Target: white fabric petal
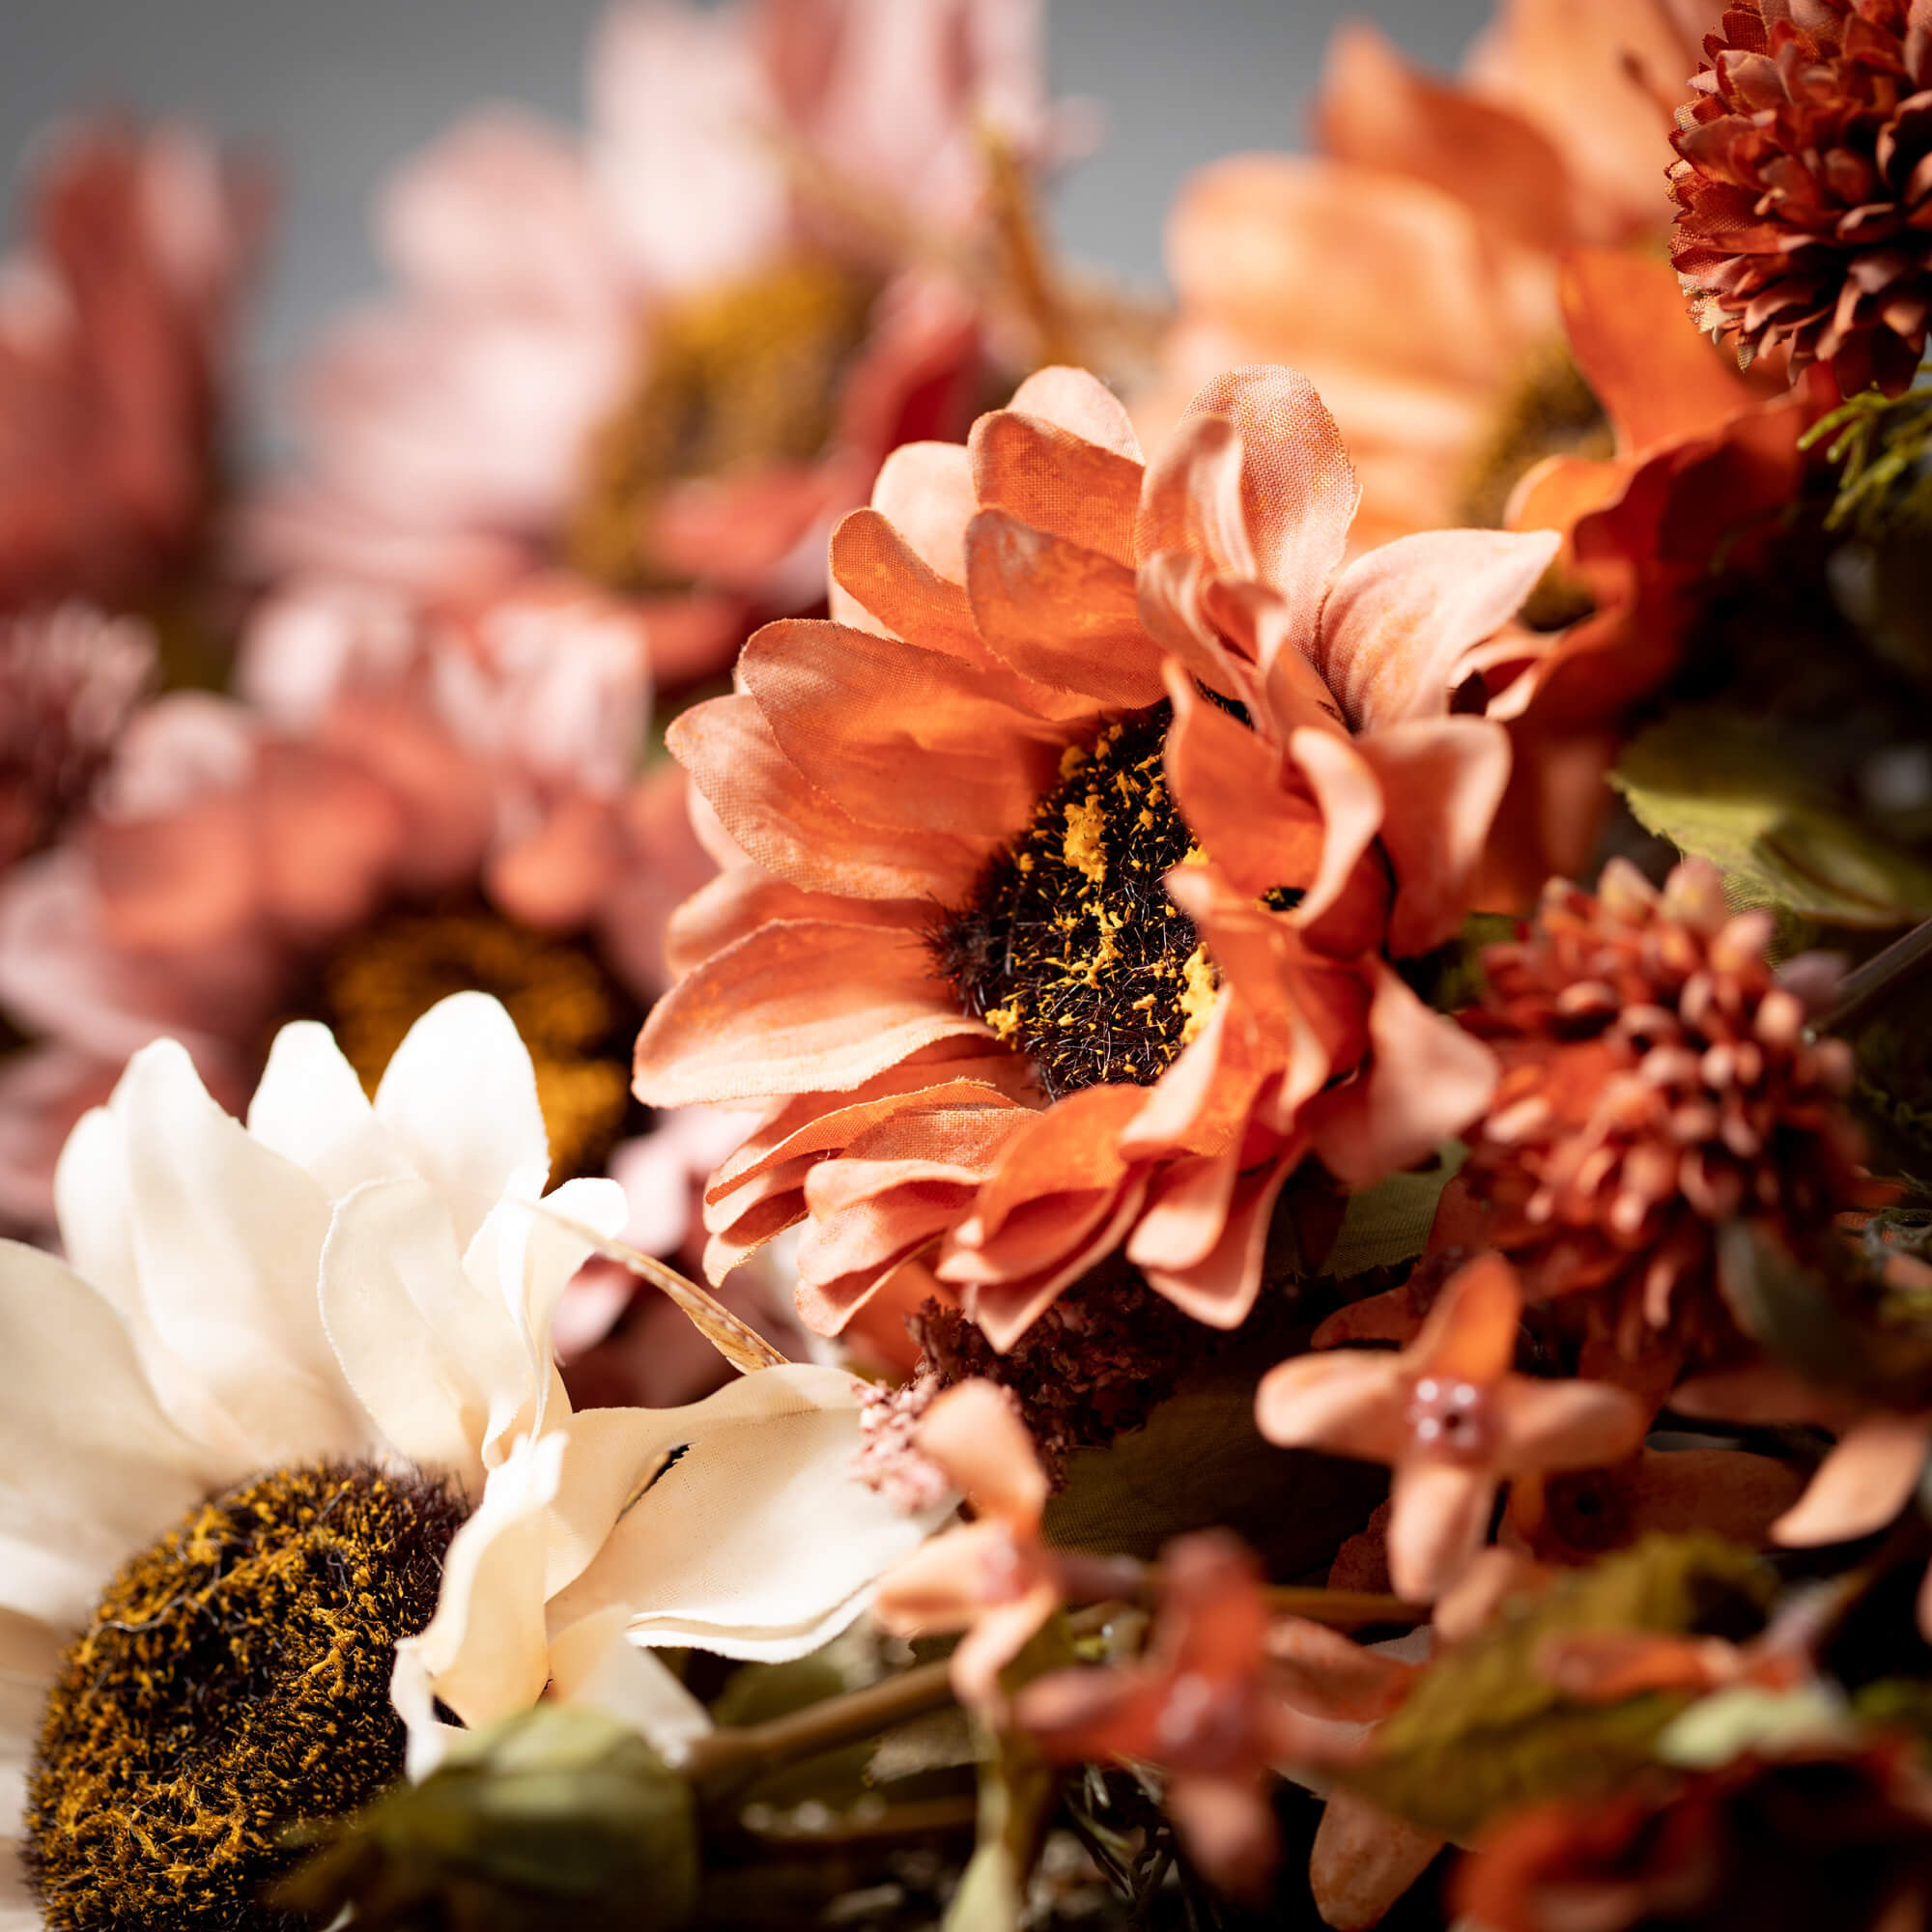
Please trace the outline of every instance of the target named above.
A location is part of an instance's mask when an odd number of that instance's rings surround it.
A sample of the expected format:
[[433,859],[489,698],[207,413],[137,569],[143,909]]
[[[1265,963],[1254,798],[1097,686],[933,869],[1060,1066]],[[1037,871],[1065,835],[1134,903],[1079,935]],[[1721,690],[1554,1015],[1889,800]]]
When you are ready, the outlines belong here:
[[860,1441],[856,1381],[838,1370],[790,1364],[751,1374],[700,1403],[670,1411],[590,1410],[573,1419],[557,1507],[552,1567],[551,1631],[557,1637],[585,1618],[622,1606],[632,1640],[646,1644],[692,1644],[732,1657],[783,1662],[827,1642],[865,1607],[877,1576],[916,1547],[952,1505],[908,1517],[853,1477],[850,1466]]
[[544,1565],[548,1509],[556,1494],[565,1438],[555,1434],[538,1442],[526,1441],[491,1475],[478,1509],[460,1528],[446,1552],[437,1612],[422,1633],[398,1644],[428,1678],[436,1695],[472,1729],[531,1707],[543,1691],[550,1673],[544,1613]]
[[314,1178],[330,1200],[339,1200],[364,1181],[394,1177],[405,1171],[389,1137],[382,1127],[355,1071],[326,1026],[306,1021],[284,1026],[277,1034],[247,1115],[248,1133]]
[[123,1125],[108,1108],[97,1107],[81,1116],[61,1151],[55,1173],[55,1210],[62,1245],[74,1269],[131,1322],[144,1323],[133,1241],[132,1208],[128,1189]]
[[383,1437],[407,1460],[454,1475],[473,1496],[481,1492],[483,1444],[507,1427],[529,1399],[531,1379],[519,1329],[499,1297],[480,1292],[463,1267],[447,1204],[426,1180],[407,1179],[367,1183],[338,1205],[320,1261],[320,1295],[323,1317],[346,1379]]
[[506,1379],[488,1388],[492,1422],[479,1446],[485,1466],[495,1466],[516,1435],[538,1435],[569,1415],[569,1405],[551,1354],[556,1306],[566,1284],[594,1250],[588,1241],[547,1216],[545,1209],[613,1238],[628,1220],[629,1207],[621,1185],[606,1178],[570,1180],[540,1203],[532,1198],[543,1177],[528,1176],[529,1196],[503,1200],[493,1208],[463,1259],[463,1269],[479,1300],[502,1311],[519,1340],[521,1351],[513,1374],[507,1359],[492,1355],[487,1366]]
[[394,1055],[379,1085],[374,1110],[412,1170],[434,1185],[448,1205],[460,1249],[468,1246],[491,1208],[508,1190],[513,1175],[533,1167],[548,1170],[550,1153],[529,1056],[504,1008],[485,994],[465,991],[440,1002],[414,1023]]
[[0,1241],[0,1353],[10,1383],[0,1407],[0,1604],[67,1629],[84,1619],[103,1583],[126,1558],[164,1530],[211,1489],[242,1472],[223,1469],[171,1424],[148,1385],[128,1327],[110,1304],[61,1261],[35,1248]]
[[599,1710],[639,1731],[668,1763],[678,1763],[691,1742],[714,1728],[707,1709],[651,1650],[639,1647],[624,1634],[628,1613],[620,1606],[579,1623],[551,1644],[551,1695],[559,1702]]

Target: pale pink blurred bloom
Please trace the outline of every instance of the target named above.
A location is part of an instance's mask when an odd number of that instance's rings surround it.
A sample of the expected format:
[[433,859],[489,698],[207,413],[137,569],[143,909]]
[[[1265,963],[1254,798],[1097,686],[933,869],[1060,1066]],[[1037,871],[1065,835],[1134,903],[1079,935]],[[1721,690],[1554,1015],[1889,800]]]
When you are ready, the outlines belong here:
[[31,1113],[0,1116],[7,1199],[43,1209],[68,1112],[50,1068],[65,1067],[77,1094],[154,1037],[181,1037],[216,1095],[246,1094],[273,1022],[288,1015],[316,961],[381,910],[455,890],[478,890],[497,912],[537,930],[588,937],[640,1006],[662,983],[662,930],[672,907],[712,871],[683,810],[683,777],[672,768],[640,780],[631,771],[648,718],[650,685],[639,613],[581,588],[533,582],[494,603],[433,608],[365,589],[298,583],[269,603],[244,646],[242,680],[254,704],[179,693],[146,707],[127,732],[93,810],[55,847],[21,863],[0,886],[0,1006],[38,1043],[1,1100],[31,1096]]
[[133,604],[190,551],[203,530],[214,491],[222,379],[231,317],[261,222],[263,195],[195,131],[166,125],[146,132],[107,120],[67,126],[44,144],[29,191],[25,240],[0,262],[0,606],[80,597],[114,607]]
[[1430,1602],[1456,1581],[1483,1545],[1501,1482],[1613,1463],[1634,1451],[1646,1431],[1647,1410],[1627,1392],[1597,1381],[1532,1379],[1512,1371],[1522,1295],[1508,1262],[1490,1254],[1467,1264],[1448,1284],[1413,1343],[1402,1351],[1345,1350],[1295,1356],[1268,1372],[1257,1393],[1257,1419],[1264,1436],[1285,1446],[1316,1447],[1390,1464],[1395,1474],[1387,1543],[1391,1577],[1398,1593]]
[[110,617],[86,605],[65,604],[0,616],[0,868],[10,865],[51,836],[67,813],[82,804],[155,672],[155,645],[145,626],[131,619]]
[[[696,586],[781,611],[816,600],[825,536],[838,514],[863,502],[880,460],[896,441],[959,427],[979,344],[975,306],[913,248],[940,262],[984,213],[986,128],[1031,158],[1050,143],[1036,0],[753,0],[710,10],[672,0],[613,7],[588,59],[589,128],[579,136],[511,109],[490,109],[454,128],[405,167],[384,193],[378,224],[399,289],[326,337],[302,379],[309,473],[261,499],[248,525],[261,562],[353,571],[444,595],[558,561],[594,433],[639,388],[660,320],[679,303],[816,256],[886,275],[888,286],[832,402],[833,432],[819,460],[771,464],[664,490],[638,532],[639,558]],[[749,627],[742,612],[711,637],[708,662],[724,663]]]

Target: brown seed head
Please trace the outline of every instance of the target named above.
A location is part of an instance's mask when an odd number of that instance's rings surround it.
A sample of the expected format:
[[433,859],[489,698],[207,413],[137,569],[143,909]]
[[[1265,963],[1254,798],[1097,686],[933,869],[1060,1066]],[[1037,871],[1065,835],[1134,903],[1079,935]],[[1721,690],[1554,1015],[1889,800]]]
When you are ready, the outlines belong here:
[[1526,937],[1485,952],[1489,998],[1463,1021],[1494,1048],[1504,1068],[1489,1112],[1474,1133],[1466,1179],[1495,1213],[1494,1243],[1515,1260],[1532,1300],[1589,1294],[1595,1316],[1634,1353],[1646,1323],[1692,1347],[1731,1327],[1714,1285],[1719,1226],[1738,1216],[1772,1221],[1788,1239],[1807,1244],[1860,1193],[1859,1136],[1837,1105],[1853,1070],[1843,1042],[1807,1038],[1804,1003],[1776,982],[1765,956],[1770,916],[1727,913],[1717,870],[1697,861],[1679,865],[1660,894],[1625,862],[1611,862],[1596,896],[1553,881]]
[[1737,0],[1705,42],[1705,63],[1691,83],[1694,98],[1679,110],[1670,185],[1679,209],[1671,254],[1700,327],[1735,338],[1743,361],[1764,349],[1789,348],[1794,375],[1814,361],[1829,364],[1845,396],[1876,383],[1894,395],[1908,386],[1925,348],[1932,306],[1932,0]]

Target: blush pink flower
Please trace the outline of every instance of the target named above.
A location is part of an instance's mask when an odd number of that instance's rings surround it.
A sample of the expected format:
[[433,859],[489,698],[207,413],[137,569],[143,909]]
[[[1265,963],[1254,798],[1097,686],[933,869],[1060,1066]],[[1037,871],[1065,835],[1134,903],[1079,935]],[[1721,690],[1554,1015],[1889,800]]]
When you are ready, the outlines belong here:
[[988,132],[1029,165],[1048,139],[1035,0],[755,0],[717,9],[657,0],[612,8],[590,51],[588,130],[565,133],[518,111],[493,110],[460,124],[406,167],[384,193],[379,222],[398,289],[327,336],[302,378],[310,453],[303,477],[257,505],[253,547],[270,566],[336,567],[446,596],[565,564],[643,602],[667,625],[709,612],[709,635],[686,638],[685,672],[723,666],[744,635],[746,611],[799,610],[820,596],[824,539],[838,514],[863,501],[881,459],[898,440],[961,429],[981,369],[983,301],[954,267],[988,244]]
[[1649,1419],[1643,1406],[1626,1391],[1597,1381],[1531,1379],[1512,1370],[1523,1297],[1511,1266],[1492,1254],[1469,1264],[1448,1283],[1414,1342],[1398,1355],[1379,1350],[1336,1350],[1296,1356],[1269,1371],[1257,1393],[1257,1420],[1264,1435],[1280,1445],[1318,1448],[1389,1464],[1395,1472],[1387,1542],[1391,1579],[1403,1596],[1430,1602],[1457,1581],[1482,1546],[1502,1482],[1617,1462],[1639,1446]]
[[8,1062],[0,1088],[0,1197],[14,1219],[46,1225],[52,1162],[67,1129],[136,1048],[162,1035],[182,1039],[213,1093],[244,1098],[278,1020],[324,1013],[371,1083],[419,1010],[450,992],[476,985],[502,998],[530,1043],[560,1165],[594,1172],[626,1117],[624,1065],[638,1015],[658,985],[661,920],[710,866],[692,837],[677,773],[639,781],[631,767],[647,724],[650,685],[636,613],[582,590],[534,583],[495,602],[427,611],[406,600],[297,586],[267,607],[245,648],[242,678],[253,704],[180,693],[149,705],[126,734],[95,808],[0,883],[0,1005],[33,1044]]
[[61,128],[44,149],[29,192],[25,241],[0,262],[0,608],[81,598],[120,611],[136,606],[185,562],[204,533],[213,498],[229,326],[261,223],[262,194],[201,135],[179,126],[144,130],[102,120]]

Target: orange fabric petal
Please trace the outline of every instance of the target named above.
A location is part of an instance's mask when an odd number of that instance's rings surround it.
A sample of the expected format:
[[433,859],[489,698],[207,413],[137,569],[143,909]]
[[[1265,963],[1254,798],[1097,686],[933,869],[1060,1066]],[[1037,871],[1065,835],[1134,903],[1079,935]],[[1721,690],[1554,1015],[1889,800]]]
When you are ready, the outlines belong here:
[[830,552],[831,574],[835,582],[889,632],[923,647],[978,664],[984,661],[984,650],[975,631],[972,614],[961,583],[940,575],[891,522],[875,508],[861,508],[848,513],[833,531]]
[[1175,712],[1165,744],[1164,768],[1172,792],[1190,829],[1236,889],[1255,897],[1278,887],[1307,889],[1321,868],[1324,840],[1321,814],[1312,801],[1293,789],[1282,753],[1221,707],[1205,698],[1179,666],[1169,665],[1166,688]]
[[1392,1484],[1392,1509],[1386,1537],[1391,1579],[1397,1594],[1412,1601],[1431,1603],[1461,1577],[1483,1545],[1498,1487],[1494,1475],[1482,1469],[1430,1461],[1406,1461],[1397,1465]]
[[1565,328],[1580,371],[1611,418],[1620,453],[1639,453],[1660,442],[1715,432],[1759,399],[1756,391],[1689,318],[1676,275],[1664,261],[1627,250],[1599,248],[1576,251],[1564,260],[1558,280]]
[[880,1626],[895,1634],[907,1637],[958,1631],[970,1627],[985,1608],[985,1582],[990,1570],[1011,1564],[1012,1539],[1006,1521],[981,1520],[953,1527],[926,1542],[879,1578],[871,1608]]
[[1310,726],[1293,732],[1288,748],[1321,809],[1324,831],[1321,867],[1302,900],[1289,916],[1310,945],[1342,957],[1369,951],[1380,942],[1387,914],[1389,890],[1386,873],[1378,860],[1370,864],[1371,848],[1387,816],[1380,781],[1356,742]]
[[780,921],[829,920],[837,923],[872,925],[913,933],[923,930],[927,916],[923,906],[900,901],[866,901],[803,892],[754,866],[741,864],[723,870],[683,902],[671,916],[666,935],[666,960],[671,975],[681,976],[763,926]]
[[1052,364],[1037,371],[1023,381],[1007,407],[1014,412],[1046,421],[1138,464],[1142,459],[1142,451],[1128,412],[1118,397],[1088,370]]
[[1605,1383],[1575,1379],[1548,1382],[1512,1376],[1501,1392],[1502,1424],[1505,1440],[1502,1465],[1508,1472],[1605,1467],[1634,1453],[1641,1443],[1649,1422],[1649,1410],[1629,1392]]
[[1458,717],[1398,725],[1363,736],[1355,747],[1379,781],[1384,802],[1379,840],[1395,874],[1396,897],[1388,922],[1387,950],[1395,958],[1423,953],[1452,938],[1471,904],[1490,832],[1507,786],[1511,766],[1511,742],[1503,726],[1475,718]]
[[1454,1275],[1436,1301],[1417,1340],[1403,1359],[1413,1373],[1483,1386],[1496,1384],[1512,1371],[1523,1298],[1513,1266],[1498,1255],[1489,1254],[1470,1262]]
[[895,639],[819,620],[794,619],[768,624],[751,639],[739,661],[738,679],[758,702],[782,751],[809,781],[862,823],[957,837],[1005,838],[1026,821],[1034,806],[1056,780],[1062,739],[1045,722],[987,697],[984,677],[960,661]]
[[809,781],[783,752],[755,697],[736,694],[697,704],[672,721],[666,741],[736,843],[760,866],[800,889],[866,899],[923,899],[955,904],[967,897],[992,848],[990,841],[976,841],[934,830],[918,837],[860,822]]
[[966,553],[972,613],[986,645],[1003,663],[1027,679],[1085,695],[1106,705],[1136,709],[1157,702],[1162,694],[1161,653],[1140,625],[1136,578],[1131,569],[1101,554],[1025,524],[1002,509],[980,512],[969,527]]
[[1320,1448],[1368,1461],[1394,1463],[1409,1440],[1405,1415],[1406,1376],[1398,1359],[1385,1351],[1346,1350],[1293,1357],[1265,1373],[1256,1392],[1256,1420],[1263,1436],[1279,1446]]
[[[1228,569],[1232,576],[1258,576],[1283,594],[1293,629],[1312,636],[1323,594],[1345,553],[1360,492],[1337,425],[1306,376],[1293,369],[1263,364],[1215,377],[1197,393],[1170,450],[1184,448],[1195,421],[1225,417],[1239,443],[1238,514],[1244,536],[1240,554],[1253,558],[1253,567]],[[1197,526],[1174,492],[1180,475],[1167,472],[1167,451],[1149,477],[1139,542],[1142,555],[1172,548],[1200,549],[1192,538]],[[1213,523],[1198,526],[1201,536],[1225,526],[1228,505],[1214,505]],[[1219,460],[1210,471],[1217,489],[1225,488]]]
[[963,543],[966,526],[978,506],[967,451],[957,443],[920,441],[901,445],[885,458],[873,486],[871,504],[910,545],[916,554],[943,579],[964,585]]
[[1447,530],[1406,536],[1357,558],[1338,579],[1322,610],[1316,662],[1355,730],[1372,729],[1413,718],[1445,716],[1452,693],[1467,673],[1469,654],[1514,616],[1556,554],[1559,540],[1550,532]]
[[1009,409],[984,415],[975,424],[967,445],[980,507],[1005,509],[1020,521],[1131,567],[1136,557],[1132,537],[1142,480],[1142,465],[1056,423]]
[[1363,23],[1347,22],[1332,37],[1315,115],[1320,145],[1340,159],[1425,181],[1452,195],[1527,246],[1555,252],[1575,238],[1574,185],[1558,151],[1548,138],[1518,115],[1484,101],[1463,89],[1435,81],[1409,65],[1383,35]]
[[920,1450],[939,1465],[968,1497],[979,1515],[1000,1517],[1015,1534],[1031,1536],[1037,1530],[1048,1495],[1048,1484],[1032,1436],[1008,1398],[989,1381],[970,1379],[937,1397],[918,1425],[915,1439]]
[[678,982],[651,1012],[638,1040],[634,1086],[640,1098],[662,1107],[793,1093],[849,1090],[914,1051],[946,1037],[981,1030],[959,1012],[947,987],[934,980],[924,941],[917,934],[870,925],[804,919],[768,924],[723,950]]
[[1352,1186],[1366,1186],[1425,1157],[1449,1138],[1463,1131],[1488,1103],[1498,1074],[1492,1052],[1452,1021],[1427,1008],[1385,964],[1377,963],[1368,1025],[1373,1057],[1361,1075],[1319,1103],[1313,1122],[1315,1150],[1333,1174]]
[[1781,1544],[1804,1547],[1852,1539],[1874,1533],[1895,1519],[1914,1492],[1932,1443],[1932,1416],[1879,1415],[1852,1425],[1814,1474],[1810,1486],[1798,1503],[1773,1525],[1774,1539]]
[[[1201,1185],[1192,1199],[1178,1193],[1145,1210],[1127,1249],[1128,1259],[1141,1265],[1151,1288],[1198,1321],[1224,1330],[1239,1326],[1251,1311],[1259,1293],[1275,1203],[1302,1156],[1302,1145],[1296,1142],[1271,1161],[1235,1177],[1236,1183],[1217,1200],[1218,1186]],[[1159,1209],[1166,1208],[1167,1256],[1136,1253],[1137,1238]],[[1232,1178],[1236,1161],[1230,1155],[1221,1157]],[[1186,1249],[1206,1247],[1190,1260]]]

